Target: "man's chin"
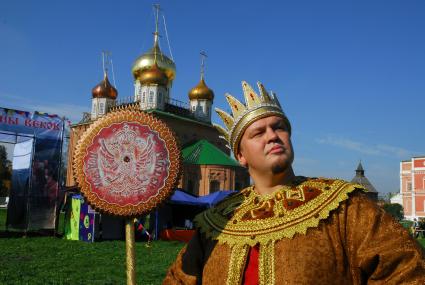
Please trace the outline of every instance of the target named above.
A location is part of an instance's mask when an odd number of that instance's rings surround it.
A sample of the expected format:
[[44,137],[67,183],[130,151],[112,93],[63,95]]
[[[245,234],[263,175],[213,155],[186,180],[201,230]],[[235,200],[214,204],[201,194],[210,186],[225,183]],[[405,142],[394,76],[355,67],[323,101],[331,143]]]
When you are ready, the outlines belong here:
[[286,166],[281,164],[277,164],[272,166],[272,170],[271,168],[273,174],[280,174],[284,173],[287,168],[288,167],[284,167]]
[[285,172],[291,165],[291,164],[287,162],[282,162],[284,163],[274,163],[271,168],[273,174],[281,174]]
[[278,159],[272,163],[271,168],[273,174],[280,174],[284,172],[289,168],[291,167],[292,161],[288,160],[285,156],[285,158],[282,157],[281,159]]

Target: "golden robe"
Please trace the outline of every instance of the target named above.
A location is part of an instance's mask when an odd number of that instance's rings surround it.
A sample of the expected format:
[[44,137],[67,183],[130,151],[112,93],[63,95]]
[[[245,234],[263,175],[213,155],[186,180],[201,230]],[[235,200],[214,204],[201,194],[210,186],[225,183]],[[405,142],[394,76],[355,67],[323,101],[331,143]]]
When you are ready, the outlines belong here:
[[407,231],[387,213],[364,195],[362,186],[339,180],[297,177],[293,185],[286,186],[272,194],[260,196],[250,187],[224,200],[215,207],[204,212],[195,219],[199,230],[186,247],[182,249],[177,258],[168,271],[163,284],[242,284],[249,249],[254,246],[259,246],[258,268],[259,284],[425,284],[425,264],[423,250],[409,235]]

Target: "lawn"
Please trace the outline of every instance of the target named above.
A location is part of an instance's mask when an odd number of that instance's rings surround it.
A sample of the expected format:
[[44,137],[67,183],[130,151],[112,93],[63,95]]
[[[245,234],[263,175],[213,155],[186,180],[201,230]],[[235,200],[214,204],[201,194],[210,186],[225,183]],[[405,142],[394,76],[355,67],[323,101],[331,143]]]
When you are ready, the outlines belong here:
[[[55,237],[21,237],[5,238],[0,237],[0,284],[121,284],[126,284],[125,265],[125,241],[107,241],[91,243],[76,241],[70,241]],[[183,243],[173,242],[155,241],[149,249],[144,242],[136,242],[136,266],[137,284],[161,284],[167,269],[175,258],[178,252],[184,245]],[[0,232],[4,230],[6,211],[0,208]]]
[[[5,238],[0,236],[0,284],[88,284],[92,285],[101,284],[126,284],[125,265],[125,241],[107,241],[91,243],[76,241],[70,241],[55,237],[17,237]],[[176,242],[155,241],[149,249],[144,242],[136,242],[136,256],[137,284],[161,284],[166,271],[184,244]],[[4,229],[6,211],[0,208],[0,234]],[[425,248],[425,239],[418,239],[419,243]]]

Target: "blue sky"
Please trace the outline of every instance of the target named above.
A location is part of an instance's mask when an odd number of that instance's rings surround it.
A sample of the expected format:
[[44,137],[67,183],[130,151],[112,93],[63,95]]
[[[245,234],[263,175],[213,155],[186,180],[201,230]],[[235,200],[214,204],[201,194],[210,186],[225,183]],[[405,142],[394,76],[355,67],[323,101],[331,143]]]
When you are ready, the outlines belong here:
[[[277,94],[292,124],[296,174],[335,177],[351,180],[360,158],[368,177],[380,192],[394,192],[399,190],[399,162],[414,156],[425,155],[425,33],[425,1],[220,1],[186,1],[160,1],[166,20],[171,49],[177,68],[177,73],[172,92],[172,98],[188,102],[187,92],[199,81],[200,50],[205,50],[208,55],[206,66],[206,82],[215,92],[214,106],[227,109],[223,95],[226,91],[242,99],[241,79],[253,84],[258,80]],[[132,62],[141,54],[152,46],[154,23],[152,1],[51,1],[1,1],[0,6],[0,106],[28,110],[36,110],[68,116],[73,122],[80,120],[82,111],[89,111],[92,89],[102,78],[101,50],[112,51],[115,79],[120,98],[133,95]],[[161,49],[169,54],[168,44],[162,27]],[[215,115],[213,121],[219,122]]]

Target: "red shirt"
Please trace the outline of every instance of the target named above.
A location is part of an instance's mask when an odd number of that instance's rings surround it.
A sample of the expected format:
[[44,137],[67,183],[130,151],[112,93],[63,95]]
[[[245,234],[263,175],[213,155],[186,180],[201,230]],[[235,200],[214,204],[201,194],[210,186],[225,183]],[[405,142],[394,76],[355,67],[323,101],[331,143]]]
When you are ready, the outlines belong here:
[[258,264],[259,246],[257,245],[255,246],[250,248],[249,254],[246,267],[245,268],[243,281],[243,285],[259,285]]

